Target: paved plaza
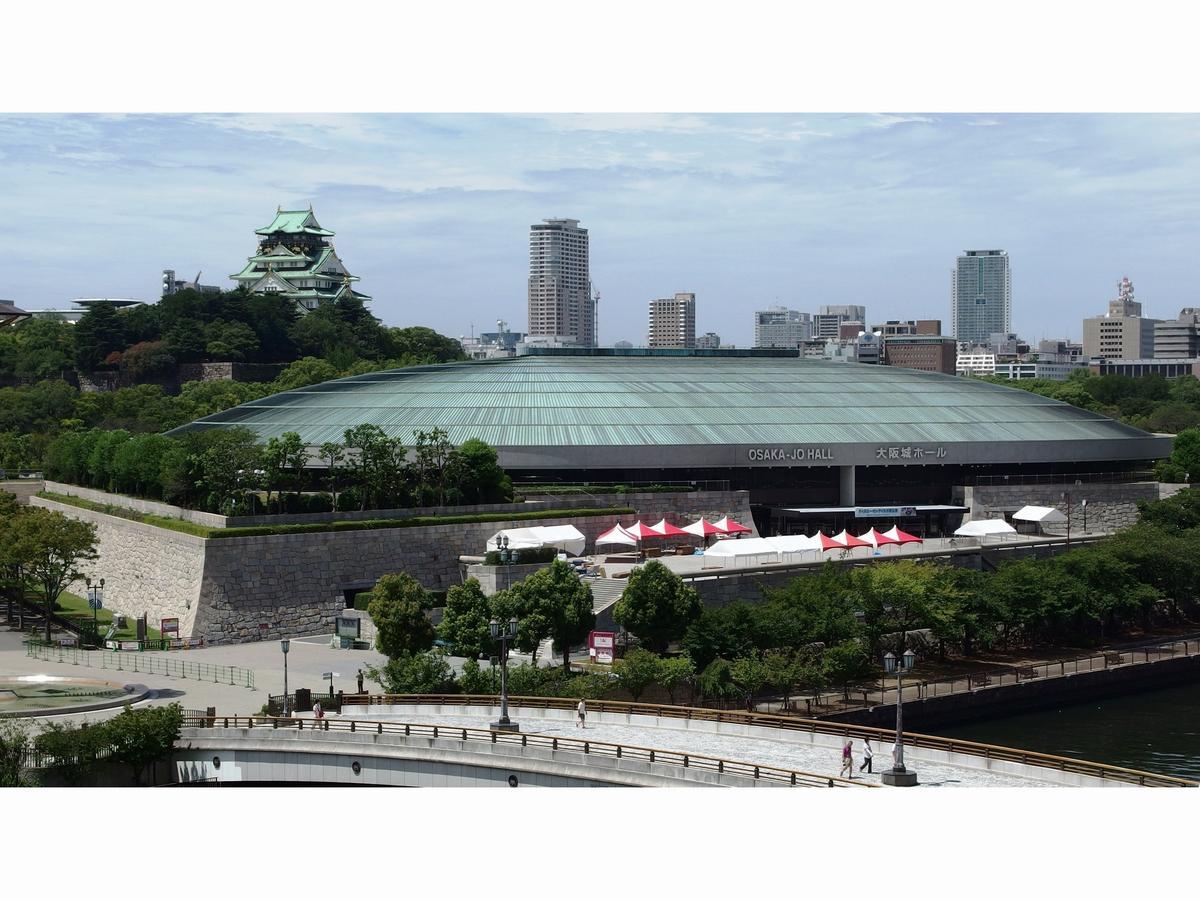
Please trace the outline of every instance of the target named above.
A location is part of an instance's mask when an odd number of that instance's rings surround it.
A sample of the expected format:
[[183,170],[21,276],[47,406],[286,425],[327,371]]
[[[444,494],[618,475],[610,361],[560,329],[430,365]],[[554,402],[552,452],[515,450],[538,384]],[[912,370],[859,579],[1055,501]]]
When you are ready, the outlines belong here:
[[[158,705],[177,702],[187,709],[203,709],[212,706],[227,714],[256,714],[267,701],[268,694],[283,694],[283,660],[278,640],[140,655],[220,666],[236,666],[254,671],[254,689],[193,679],[42,660],[28,657],[19,633],[0,628],[0,677],[42,674],[67,677],[94,678],[121,683],[137,683],[152,688],[156,695],[138,705]],[[324,672],[341,673],[334,681],[335,690],[355,691],[357,671],[369,665],[382,665],[387,659],[375,651],[331,649],[328,637],[292,639],[288,656],[288,685],[290,690],[309,688],[315,691],[328,689],[328,680],[321,677]],[[62,719],[87,720],[107,718],[118,713],[120,709],[83,713],[63,714]],[[381,691],[379,684],[367,680],[364,686],[370,691]]]

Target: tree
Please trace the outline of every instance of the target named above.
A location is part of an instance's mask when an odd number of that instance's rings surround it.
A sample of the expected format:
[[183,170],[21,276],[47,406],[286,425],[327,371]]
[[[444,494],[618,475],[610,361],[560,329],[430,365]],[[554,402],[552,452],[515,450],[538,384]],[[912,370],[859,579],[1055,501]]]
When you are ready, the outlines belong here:
[[376,648],[390,658],[420,653],[431,648],[435,637],[435,630],[425,612],[432,604],[432,595],[416,579],[406,573],[381,576],[370,594],[367,610],[376,628]]
[[168,706],[148,707],[135,710],[126,705],[122,713],[108,721],[104,726],[113,748],[113,756],[116,761],[130,767],[134,784],[141,785],[143,771],[151,764],[171,754],[178,738],[182,720],[182,712],[179,703],[173,703]]
[[687,654],[675,657],[661,658],[659,665],[658,678],[659,682],[666,691],[672,704],[676,703],[676,693],[680,688],[693,682],[696,675],[696,667],[692,660]]
[[397,438],[389,438],[377,425],[365,423],[345,431],[344,438],[350,460],[349,471],[361,495],[361,508],[385,508],[391,504],[402,506],[409,498],[408,476],[409,468],[405,460],[406,452],[403,443]]
[[21,511],[13,520],[8,534],[13,543],[9,551],[12,557],[21,561],[23,577],[40,591],[45,605],[46,642],[50,643],[52,636],[51,616],[58,597],[70,583],[81,578],[83,574],[78,565],[82,562],[96,559],[97,532],[96,525],[67,517],[60,513],[37,507],[30,507]]
[[448,693],[456,688],[453,672],[444,654],[436,652],[403,653],[391,659],[381,668],[368,667],[366,674],[383,686],[385,693],[394,694],[415,694]]
[[454,655],[475,659],[490,650],[494,642],[490,634],[489,625],[492,615],[488,598],[484,594],[477,579],[471,578],[460,585],[452,586],[447,592],[443,616],[438,628],[439,637],[450,644]]
[[134,435],[116,449],[112,461],[111,468],[116,489],[121,492],[158,497],[162,495],[160,476],[163,458],[175,443],[173,439],[157,434]]
[[262,449],[255,434],[247,428],[237,427],[226,429],[217,429],[199,456],[199,487],[209,494],[208,507],[220,512],[235,511],[244,493],[259,488],[263,466]]
[[733,680],[731,666],[728,660],[717,658],[710,663],[700,672],[696,679],[696,687],[699,693],[704,697],[721,701],[738,695],[739,689]]
[[17,520],[23,509],[18,503],[14,495],[5,491],[0,491],[0,593],[6,600],[6,621],[12,624],[14,603],[23,609],[21,602],[24,596],[25,584],[23,569],[26,560],[21,555],[24,546],[18,543]]
[[319,457],[326,465],[333,510],[338,510],[338,499],[337,482],[341,472],[341,467],[346,458],[345,447],[339,442],[325,442],[319,446]]
[[662,661],[658,655],[646,650],[638,648],[628,652],[623,659],[617,661],[614,670],[619,677],[620,686],[626,690],[636,703],[647,687],[659,680]]
[[535,572],[513,586],[508,593],[515,595],[517,614],[525,631],[526,643],[533,637],[538,641],[549,636],[562,653],[564,670],[570,671],[570,647],[584,640],[595,624],[591,591],[563,560],[556,559],[551,565]]
[[848,641],[826,648],[821,655],[821,673],[826,683],[841,685],[844,692],[849,682],[867,674],[870,669],[866,652],[857,641]]
[[730,666],[730,676],[733,683],[744,693],[748,711],[753,709],[753,702],[754,698],[770,680],[770,671],[758,655],[754,654],[735,659]]
[[480,439],[467,439],[454,450],[446,474],[447,487],[454,492],[454,499],[450,501],[468,504],[481,504],[510,502],[514,496],[510,478],[500,466],[496,450]]
[[307,356],[288,365],[272,384],[273,391],[280,392],[294,389],[338,378],[338,371],[329,363],[323,359]]
[[0,719],[0,788],[29,786],[30,781],[24,774],[24,766],[30,744],[29,735],[26,724],[23,719]]
[[388,329],[389,355],[408,357],[425,362],[443,362],[467,359],[460,342],[426,327],[414,326],[405,328]]
[[277,438],[270,438],[263,450],[263,456],[268,507],[273,489],[278,492],[282,508],[282,490],[286,473],[293,473],[291,477],[296,497],[300,493],[302,476],[305,459],[305,447],[298,433],[290,430]]
[[706,607],[687,630],[681,642],[681,647],[694,662],[697,668],[702,671],[718,658],[730,659],[746,655],[758,649],[757,637],[759,630],[758,613],[755,608],[741,601],[736,601],[723,607]]
[[135,380],[139,380],[168,372],[175,366],[175,359],[165,341],[143,341],[132,345],[123,353],[120,366],[122,372]]
[[439,428],[434,428],[432,432],[414,431],[415,441],[415,467],[417,478],[417,494],[420,505],[431,505],[444,506],[446,495],[446,472],[452,458],[452,448],[447,438],[447,433]]
[[75,365],[83,373],[91,372],[98,368],[111,353],[123,350],[127,345],[119,312],[112,302],[93,303],[74,327]]
[[653,560],[631,573],[626,587],[614,608],[613,619],[658,652],[664,652],[671,641],[682,637],[690,626],[700,615],[702,606],[698,593],[692,588],[684,584],[681,578],[660,562]]
[[255,355],[259,349],[258,338],[253,329],[241,322],[230,322],[219,320],[209,324],[205,330],[206,347],[205,351],[209,358],[220,361],[242,361]]

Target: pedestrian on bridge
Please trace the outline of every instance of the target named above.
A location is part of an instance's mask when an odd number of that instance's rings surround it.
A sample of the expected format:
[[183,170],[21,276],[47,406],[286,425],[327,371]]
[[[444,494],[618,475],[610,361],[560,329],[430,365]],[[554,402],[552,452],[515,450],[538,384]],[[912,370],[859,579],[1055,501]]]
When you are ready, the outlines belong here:
[[863,761],[859,767],[860,772],[865,768],[868,774],[874,773],[872,768],[873,760],[873,751],[868,737],[864,742],[864,748]]
[[852,779],[853,777],[853,763],[852,740],[847,739],[842,749],[842,762],[841,769],[839,774],[847,776]]
[[582,697],[577,706],[577,727],[586,729],[585,721],[586,713],[586,705],[585,701]]

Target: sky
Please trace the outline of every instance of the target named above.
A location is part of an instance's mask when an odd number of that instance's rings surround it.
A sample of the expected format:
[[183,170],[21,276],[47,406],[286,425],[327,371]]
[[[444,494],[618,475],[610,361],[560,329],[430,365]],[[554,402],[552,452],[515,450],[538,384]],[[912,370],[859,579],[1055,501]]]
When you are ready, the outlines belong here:
[[647,301],[686,290],[697,296],[697,332],[714,331],[736,346],[752,345],[754,310],[780,304],[814,313],[823,304],[866,304],[871,325],[888,319],[939,318],[950,328],[950,272],[964,249],[1005,249],[1011,258],[1014,329],[1028,339],[1081,336],[1081,318],[1103,313],[1123,275],[1132,279],[1147,316],[1172,319],[1184,306],[1200,306],[1192,269],[1200,239],[1200,116],[1153,114],[344,114],[0,115],[0,231],[8,260],[0,277],[0,297],[25,308],[66,307],[74,296],[156,299],[163,267],[228,288],[277,208],[312,207],[378,317],[391,326],[426,325],[452,337],[491,330],[500,317],[514,330],[525,331],[529,225],[549,217],[577,218],[590,234],[592,283],[600,292],[599,343],[645,343]]

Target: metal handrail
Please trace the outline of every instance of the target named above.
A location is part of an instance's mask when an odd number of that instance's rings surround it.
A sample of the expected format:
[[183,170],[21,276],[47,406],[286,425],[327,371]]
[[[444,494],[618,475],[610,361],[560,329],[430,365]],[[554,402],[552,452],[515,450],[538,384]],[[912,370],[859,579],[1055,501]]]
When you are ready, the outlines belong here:
[[258,727],[306,729],[327,732],[332,730],[369,734],[397,734],[484,743],[540,747],[622,759],[630,759],[741,776],[793,786],[829,787],[879,787],[872,783],[741,761],[695,754],[687,751],[651,748],[579,738],[495,731],[461,726],[375,721],[354,718],[322,719],[288,718],[264,716],[210,716],[193,714],[184,716],[182,727],[251,729]]
[[[971,741],[952,739],[905,731],[903,738],[906,746],[977,756],[990,760],[1008,761],[1144,786],[1199,787],[1200,782],[1101,763]],[[763,713],[605,700],[588,700],[588,711],[753,725],[790,731],[817,733],[887,742],[894,741],[895,731],[891,729]],[[345,694],[342,708],[358,705],[490,705],[496,702],[495,695],[389,695]],[[509,704],[518,708],[574,710],[578,701],[570,698],[509,696]]]
[[164,658],[144,653],[126,653],[119,651],[97,650],[83,650],[79,648],[48,645],[35,641],[26,641],[27,656],[43,660],[127,672],[163,675],[245,687],[255,689],[253,670],[232,666],[220,666],[198,662]]

